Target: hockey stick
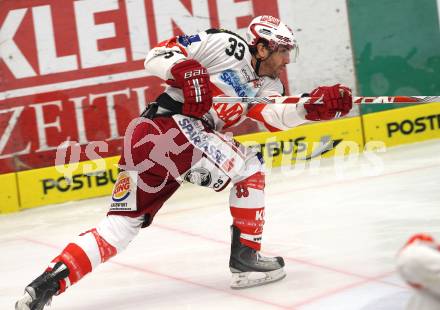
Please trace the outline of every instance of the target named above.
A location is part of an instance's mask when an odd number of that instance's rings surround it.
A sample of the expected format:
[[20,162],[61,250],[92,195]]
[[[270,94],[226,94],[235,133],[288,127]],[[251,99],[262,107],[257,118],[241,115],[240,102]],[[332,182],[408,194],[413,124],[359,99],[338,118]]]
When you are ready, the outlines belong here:
[[[251,103],[274,104],[296,104],[300,103],[305,104],[322,104],[322,97],[309,97],[287,96],[280,96],[278,97],[213,97],[213,103]],[[381,96],[377,97],[353,97],[353,103],[358,104],[374,104],[379,103],[383,104],[398,103],[425,103],[440,102],[440,96],[393,96],[395,97],[387,96]]]

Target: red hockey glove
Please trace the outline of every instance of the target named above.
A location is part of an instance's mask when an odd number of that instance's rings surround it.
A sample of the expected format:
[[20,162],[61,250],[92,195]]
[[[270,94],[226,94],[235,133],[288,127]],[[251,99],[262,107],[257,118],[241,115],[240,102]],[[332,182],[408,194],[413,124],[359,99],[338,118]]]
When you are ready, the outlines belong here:
[[311,97],[322,97],[321,104],[305,104],[304,107],[307,112],[306,119],[314,121],[324,120],[328,120],[340,117],[348,114],[352,107],[352,96],[350,88],[339,84],[331,86],[321,86],[313,90],[310,94]]
[[188,116],[200,118],[209,111],[212,105],[212,91],[210,88],[210,82],[209,75],[206,68],[201,65],[197,60],[189,59],[174,65],[171,69],[171,73],[175,80],[167,80],[166,83],[173,87],[179,88],[183,90],[184,101],[182,109],[182,114]]

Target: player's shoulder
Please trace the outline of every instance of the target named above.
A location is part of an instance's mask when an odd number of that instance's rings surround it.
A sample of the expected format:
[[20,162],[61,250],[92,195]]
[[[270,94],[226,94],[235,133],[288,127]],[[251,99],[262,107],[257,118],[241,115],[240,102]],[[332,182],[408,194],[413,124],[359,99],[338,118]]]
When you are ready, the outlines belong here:
[[218,28],[212,28],[207,30],[204,32],[208,35],[211,35],[215,37],[222,38],[227,38],[232,36],[233,37],[247,44],[245,39],[243,38],[238,34],[232,31],[226,29]]
[[270,92],[271,93],[275,93],[278,95],[284,95],[285,93],[285,89],[284,85],[280,79],[278,78],[273,78],[265,76],[264,77],[260,77],[259,82],[258,80],[260,91],[260,93],[266,93]]

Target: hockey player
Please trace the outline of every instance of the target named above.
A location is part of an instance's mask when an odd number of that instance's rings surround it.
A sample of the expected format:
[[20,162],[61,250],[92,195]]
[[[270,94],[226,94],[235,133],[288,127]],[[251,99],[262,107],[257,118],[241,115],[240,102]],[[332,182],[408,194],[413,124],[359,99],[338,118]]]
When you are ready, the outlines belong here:
[[309,121],[329,120],[347,114],[352,106],[351,90],[344,86],[338,85],[316,88],[309,95],[321,97],[322,105],[290,105],[212,104],[212,96],[280,96],[285,92],[279,76],[286,65],[298,56],[298,46],[292,30],[278,19],[271,16],[259,16],[252,20],[245,39],[227,30],[211,29],[191,36],[183,35],[175,37],[161,43],[146,55],[145,68],[150,74],[166,80],[169,86],[126,131],[124,149],[119,165],[122,170],[114,187],[110,209],[106,217],[94,228],[81,234],[54,259],[44,273],[25,288],[25,295],[16,303],[16,309],[42,309],[52,296],[63,292],[99,265],[123,250],[143,227],[149,226],[158,210],[185,180],[220,191],[231,183],[229,203],[233,222],[231,227],[232,237],[229,266],[232,273],[232,288],[242,288],[269,283],[285,278],[284,263],[282,257],[266,257],[259,254],[264,222],[264,195],[265,179],[261,154],[254,149],[245,147],[228,136],[220,133],[248,118],[258,121],[272,131],[288,129]]
[[414,293],[412,297],[409,301],[406,308],[408,310],[436,310],[440,309],[440,245],[431,236],[424,234],[416,234],[410,238],[408,242],[398,254],[397,259],[397,269],[401,276],[410,286],[414,288]]

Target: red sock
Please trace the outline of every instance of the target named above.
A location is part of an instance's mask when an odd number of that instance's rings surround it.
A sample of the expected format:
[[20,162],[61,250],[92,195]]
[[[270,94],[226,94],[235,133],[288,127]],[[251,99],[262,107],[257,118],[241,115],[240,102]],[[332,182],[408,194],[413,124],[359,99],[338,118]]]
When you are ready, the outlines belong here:
[[[59,256],[52,260],[48,270],[51,270],[56,263],[61,261],[69,268],[69,276],[66,278],[60,281],[60,289],[57,294],[64,292],[66,288],[76,283],[87,274],[92,271],[93,267],[94,267],[91,260],[95,261],[95,266],[98,262],[102,263],[117,254],[117,250],[98,234],[97,229],[92,229],[80,235],[78,239],[73,243],[69,243]],[[84,249],[96,248],[89,246],[91,241],[96,243],[100,253],[95,253],[88,250],[87,253]],[[87,234],[92,234],[94,238],[92,238]]]
[[264,173],[258,172],[235,184],[231,191],[230,198],[230,209],[233,220],[233,224],[241,231],[240,239],[241,243],[256,250],[260,250],[261,246],[261,240],[264,222],[264,190],[265,184]]

